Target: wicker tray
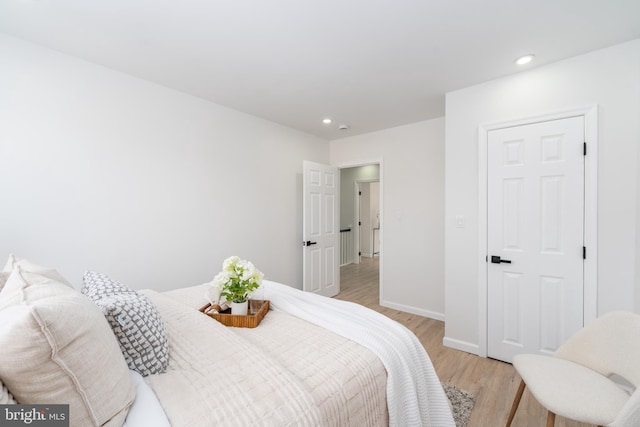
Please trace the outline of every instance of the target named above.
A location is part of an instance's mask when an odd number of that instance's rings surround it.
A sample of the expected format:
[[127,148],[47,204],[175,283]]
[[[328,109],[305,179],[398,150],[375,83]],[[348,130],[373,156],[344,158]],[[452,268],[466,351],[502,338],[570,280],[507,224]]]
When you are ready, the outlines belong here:
[[245,315],[232,315],[229,308],[221,313],[213,314],[205,313],[205,310],[212,305],[209,303],[199,309],[199,311],[213,318],[226,326],[249,328],[254,328],[258,326],[269,310],[269,301],[264,299],[263,303],[257,313]]

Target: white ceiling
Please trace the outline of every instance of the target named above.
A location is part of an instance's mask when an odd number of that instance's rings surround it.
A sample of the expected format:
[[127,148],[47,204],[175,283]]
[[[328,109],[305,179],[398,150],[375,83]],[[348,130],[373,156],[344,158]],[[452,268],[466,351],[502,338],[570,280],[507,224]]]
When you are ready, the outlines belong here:
[[[334,139],[424,120],[444,115],[444,96],[446,92],[640,37],[640,0],[224,0],[1,0],[0,5],[0,32],[16,36],[123,72],[328,139]],[[512,64],[516,56],[535,52],[537,60],[521,69]],[[335,121],[327,127],[320,120],[329,116]],[[351,127],[346,132],[336,129],[343,122]]]

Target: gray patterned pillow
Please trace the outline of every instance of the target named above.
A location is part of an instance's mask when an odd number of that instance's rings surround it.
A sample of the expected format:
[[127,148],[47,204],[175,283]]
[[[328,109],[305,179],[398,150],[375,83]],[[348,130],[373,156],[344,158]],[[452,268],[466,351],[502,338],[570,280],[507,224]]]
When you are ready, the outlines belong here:
[[154,305],[147,297],[104,275],[88,270],[83,277],[83,285],[81,292],[92,300],[100,307],[119,342],[121,350],[130,369],[135,370],[143,376],[165,372],[168,361],[168,345],[165,328],[162,320]]

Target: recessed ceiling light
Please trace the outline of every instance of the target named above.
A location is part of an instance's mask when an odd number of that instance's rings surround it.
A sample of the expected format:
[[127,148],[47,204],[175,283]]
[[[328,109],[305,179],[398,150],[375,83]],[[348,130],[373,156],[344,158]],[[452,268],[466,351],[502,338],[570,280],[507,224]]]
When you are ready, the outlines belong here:
[[527,64],[533,60],[535,56],[534,54],[528,54],[517,58],[514,62],[518,65],[523,65]]
[[321,121],[325,124],[331,124],[332,122],[333,121],[329,118],[325,118]]

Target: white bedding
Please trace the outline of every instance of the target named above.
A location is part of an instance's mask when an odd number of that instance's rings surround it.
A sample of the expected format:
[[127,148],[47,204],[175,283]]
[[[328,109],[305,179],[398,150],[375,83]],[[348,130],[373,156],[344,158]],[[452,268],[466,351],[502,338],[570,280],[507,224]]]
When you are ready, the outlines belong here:
[[[170,338],[170,365],[166,374],[151,375],[145,379],[154,391],[173,426],[230,425],[328,425],[455,426],[447,399],[426,352],[413,333],[398,323],[359,305],[305,293],[275,282],[263,281],[265,299],[269,299],[274,310],[267,315],[259,327],[254,329],[227,328],[194,310],[205,303],[204,293],[206,285],[160,293],[145,291],[158,307],[165,320]],[[227,386],[229,377],[224,375],[232,359],[245,366],[259,363],[259,369],[239,376],[253,378],[249,393],[242,393],[243,387]],[[223,412],[229,410],[242,412],[238,419],[230,419]],[[258,397],[254,396],[256,383],[260,384]],[[138,427],[128,419],[126,427]],[[215,396],[222,391],[223,397]]]
[[265,299],[269,299],[274,309],[282,310],[332,331],[356,342],[372,350],[381,360],[387,371],[387,400],[390,426],[455,426],[447,398],[430,360],[422,345],[414,334],[402,325],[378,313],[360,305],[344,301],[326,298],[315,294],[302,292],[279,283],[264,281]]
[[143,427],[147,426],[160,427],[170,427],[169,422],[159,401],[151,388],[146,383],[141,375],[137,372],[130,370],[131,375],[134,381],[136,396],[134,401],[129,410],[123,427]]
[[235,334],[232,328],[228,328],[196,310],[186,306],[165,295],[151,291],[145,291],[163,317],[169,342],[169,364],[165,373],[149,375],[145,379],[157,396],[172,426],[177,427],[208,426],[235,426],[266,425],[281,426],[290,425],[310,426],[321,425],[321,415],[313,399],[306,390],[302,382],[273,359]]

